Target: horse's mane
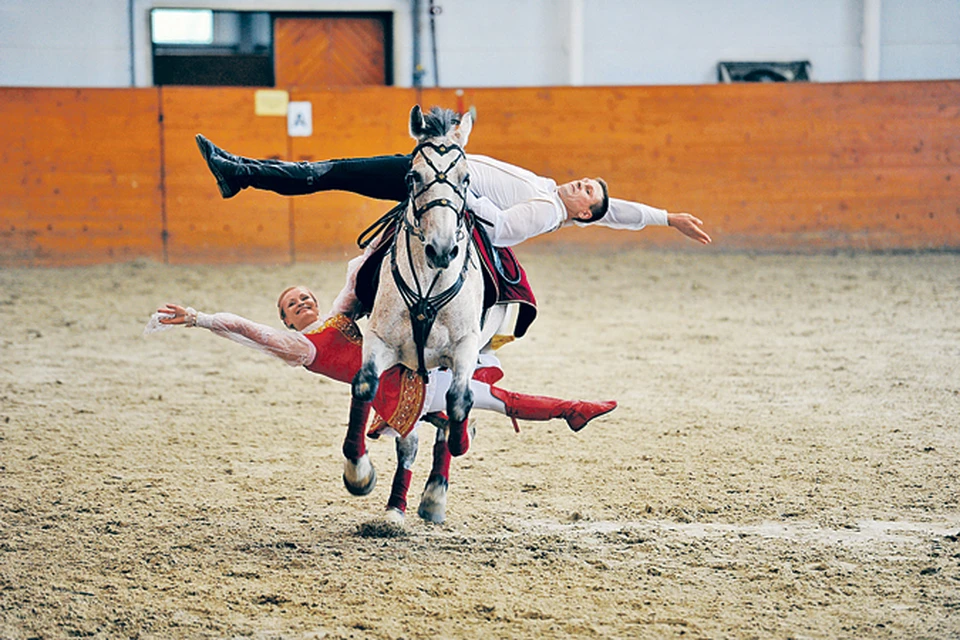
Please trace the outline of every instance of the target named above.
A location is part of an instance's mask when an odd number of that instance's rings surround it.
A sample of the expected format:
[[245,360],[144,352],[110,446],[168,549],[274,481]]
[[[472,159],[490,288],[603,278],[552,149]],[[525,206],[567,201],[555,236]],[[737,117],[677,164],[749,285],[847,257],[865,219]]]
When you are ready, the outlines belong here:
[[452,110],[434,106],[430,111],[424,114],[424,124],[423,133],[425,137],[441,137],[447,135],[453,127],[460,123],[460,117]]

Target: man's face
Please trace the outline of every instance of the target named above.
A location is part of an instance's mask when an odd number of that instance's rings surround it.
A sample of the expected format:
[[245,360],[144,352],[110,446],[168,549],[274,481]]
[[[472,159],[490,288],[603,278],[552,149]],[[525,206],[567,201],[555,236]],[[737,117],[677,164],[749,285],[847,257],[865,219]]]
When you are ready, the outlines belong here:
[[570,216],[579,219],[589,219],[593,216],[590,211],[590,207],[601,202],[603,198],[603,193],[601,185],[596,179],[588,178],[577,180],[562,184],[558,188],[558,193]]
[[286,325],[297,330],[302,330],[319,319],[317,303],[311,291],[303,287],[294,287],[285,293],[280,300],[279,307],[282,313],[282,318]]

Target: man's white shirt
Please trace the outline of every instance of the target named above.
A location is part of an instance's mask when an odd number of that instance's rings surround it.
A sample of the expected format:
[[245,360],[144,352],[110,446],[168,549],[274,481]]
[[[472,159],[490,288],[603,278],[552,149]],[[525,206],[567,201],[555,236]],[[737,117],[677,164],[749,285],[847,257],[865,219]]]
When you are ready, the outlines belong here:
[[568,219],[566,208],[559,196],[556,182],[525,169],[483,155],[467,154],[471,185],[467,205],[480,218],[492,224],[487,230],[495,246],[513,246],[535,236],[554,231],[562,226],[573,224],[580,226],[591,224],[626,230],[639,230],[649,225],[667,226],[667,212],[644,204],[611,198],[609,212],[600,220],[590,224]]

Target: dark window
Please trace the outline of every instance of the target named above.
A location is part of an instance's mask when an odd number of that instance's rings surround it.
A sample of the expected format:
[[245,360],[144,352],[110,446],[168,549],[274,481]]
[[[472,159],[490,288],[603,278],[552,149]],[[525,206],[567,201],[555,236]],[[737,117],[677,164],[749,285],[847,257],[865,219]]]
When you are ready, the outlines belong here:
[[272,27],[271,14],[264,12],[240,12],[199,10],[153,9],[151,13],[151,33],[153,56],[154,85],[254,86],[274,86]]
[[753,82],[797,82],[810,80],[809,73],[811,66],[810,61],[794,61],[790,62],[718,62],[718,81],[722,83]]

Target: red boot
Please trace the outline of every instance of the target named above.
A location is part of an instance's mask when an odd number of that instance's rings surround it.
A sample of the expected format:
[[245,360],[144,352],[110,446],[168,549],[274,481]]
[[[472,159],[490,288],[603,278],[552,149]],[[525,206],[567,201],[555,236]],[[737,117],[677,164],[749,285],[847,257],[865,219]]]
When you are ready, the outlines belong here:
[[519,431],[516,418],[534,421],[544,421],[556,418],[564,418],[572,430],[576,432],[582,429],[593,419],[608,413],[617,407],[617,403],[613,401],[597,402],[564,400],[545,396],[535,396],[513,392],[492,386],[489,391],[506,405],[506,413],[513,421],[515,429]]
[[476,369],[473,376],[473,379],[484,383],[492,385],[494,384],[504,377],[504,372],[499,366],[484,366]]

